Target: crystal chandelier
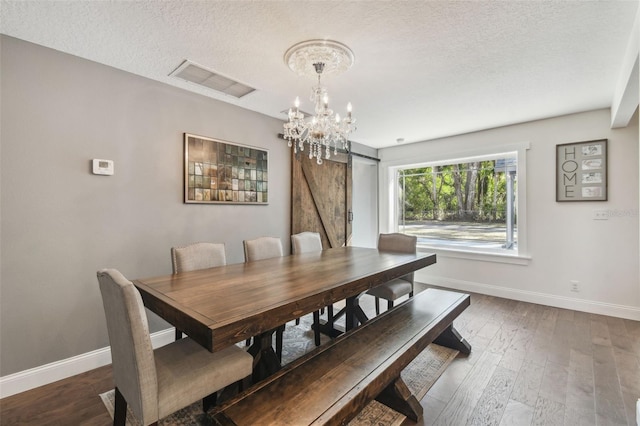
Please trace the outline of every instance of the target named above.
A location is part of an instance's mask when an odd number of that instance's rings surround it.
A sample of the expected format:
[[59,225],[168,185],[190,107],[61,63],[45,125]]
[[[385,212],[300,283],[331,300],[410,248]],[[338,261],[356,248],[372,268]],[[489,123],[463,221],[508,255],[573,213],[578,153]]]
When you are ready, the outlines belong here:
[[285,54],[285,61],[291,70],[301,75],[308,76],[317,76],[318,84],[312,88],[310,100],[314,103],[316,115],[306,118],[299,108],[300,102],[298,97],[295,101],[294,108],[289,109],[288,116],[289,121],[284,124],[284,137],[288,142],[289,147],[294,146],[294,152],[304,151],[304,145],[309,144],[309,159],[316,158],[317,164],[322,164],[323,159],[330,159],[331,147],[333,145],[333,155],[337,154],[339,148],[345,151],[349,151],[349,135],[356,130],[355,120],[352,116],[352,106],[348,103],[346,117],[342,118],[329,107],[329,99],[327,89],[322,85],[321,80],[322,75],[337,74],[347,70],[353,64],[354,58],[353,52],[345,45],[334,41],[324,40],[310,40],[292,46]]

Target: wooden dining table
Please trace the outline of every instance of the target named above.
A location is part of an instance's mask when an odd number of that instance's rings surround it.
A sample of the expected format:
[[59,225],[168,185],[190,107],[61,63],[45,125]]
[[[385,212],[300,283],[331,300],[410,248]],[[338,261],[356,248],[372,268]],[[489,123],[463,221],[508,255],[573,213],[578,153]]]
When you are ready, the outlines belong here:
[[210,351],[214,352],[252,337],[256,337],[250,351],[254,357],[254,382],[272,374],[280,368],[280,362],[273,349],[271,342],[273,331],[287,322],[341,300],[347,300],[346,328],[350,329],[367,320],[358,304],[358,297],[369,289],[386,282],[435,263],[435,254],[420,253],[412,254],[383,251],[375,249],[346,246],[310,253],[299,254],[156,277],[133,280],[141,294],[145,307],[187,334],[191,338]]

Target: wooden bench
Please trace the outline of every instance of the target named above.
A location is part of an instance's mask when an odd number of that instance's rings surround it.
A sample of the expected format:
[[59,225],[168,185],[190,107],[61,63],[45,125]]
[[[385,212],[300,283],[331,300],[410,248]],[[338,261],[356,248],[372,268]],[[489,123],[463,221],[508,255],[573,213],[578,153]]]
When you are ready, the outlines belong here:
[[401,371],[432,342],[454,348],[468,354],[471,349],[467,342],[458,335],[451,322],[470,304],[470,295],[435,289],[427,289],[400,305],[290,363],[281,370],[217,407],[214,413],[214,420],[219,425],[322,425],[344,424],[353,418],[374,398],[417,422],[422,416],[422,408],[400,377]]

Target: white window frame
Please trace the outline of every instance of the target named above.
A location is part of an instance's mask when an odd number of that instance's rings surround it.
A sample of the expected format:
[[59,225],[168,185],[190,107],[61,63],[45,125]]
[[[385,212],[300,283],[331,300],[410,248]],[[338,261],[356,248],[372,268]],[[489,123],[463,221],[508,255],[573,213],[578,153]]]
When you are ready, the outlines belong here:
[[526,192],[527,184],[526,161],[526,153],[531,145],[527,142],[492,146],[455,152],[441,153],[430,153],[423,156],[412,156],[411,161],[404,160],[384,161],[380,162],[380,226],[381,232],[398,232],[399,219],[397,206],[398,188],[396,183],[398,170],[402,169],[424,167],[428,165],[463,163],[470,161],[478,161],[483,158],[495,158],[501,154],[511,154],[515,152],[517,156],[517,183],[516,208],[518,221],[517,226],[518,231],[517,250],[504,249],[466,248],[445,244],[419,244],[419,251],[436,252],[439,256],[517,264],[528,264],[530,258],[527,246],[527,225]]

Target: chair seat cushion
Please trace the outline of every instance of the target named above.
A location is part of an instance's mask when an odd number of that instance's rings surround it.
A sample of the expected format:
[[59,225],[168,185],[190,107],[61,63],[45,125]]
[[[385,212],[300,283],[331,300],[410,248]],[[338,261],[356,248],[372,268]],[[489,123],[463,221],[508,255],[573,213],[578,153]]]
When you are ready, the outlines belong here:
[[212,393],[213,390],[217,390],[244,378],[252,373],[253,358],[249,353],[236,346],[231,346],[223,350],[211,353],[190,338],[184,338],[154,350],[158,381],[158,416],[162,418]]
[[402,279],[398,278],[368,290],[367,294],[387,300],[393,301],[412,292],[412,284]]

